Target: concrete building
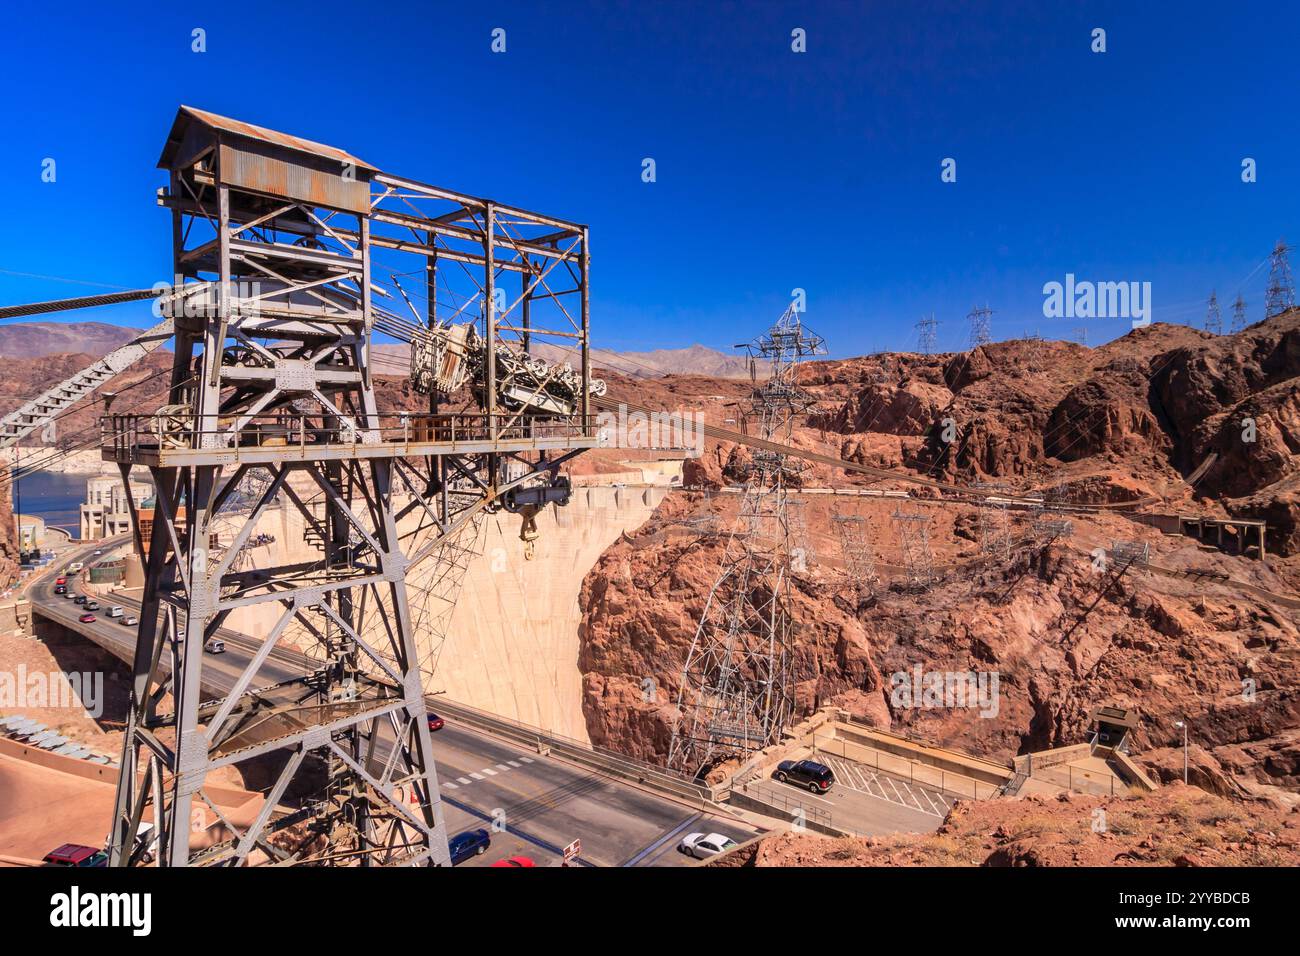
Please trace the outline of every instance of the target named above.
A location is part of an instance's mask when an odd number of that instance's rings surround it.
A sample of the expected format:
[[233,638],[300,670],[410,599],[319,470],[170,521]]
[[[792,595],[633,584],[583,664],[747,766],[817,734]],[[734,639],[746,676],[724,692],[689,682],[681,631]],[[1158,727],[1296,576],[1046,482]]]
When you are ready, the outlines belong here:
[[[80,538],[85,542],[130,532],[131,528],[130,511],[126,489],[118,476],[97,476],[88,479],[86,500],[80,507]],[[152,485],[144,482],[130,481],[130,496],[138,507],[151,497],[153,492]]]

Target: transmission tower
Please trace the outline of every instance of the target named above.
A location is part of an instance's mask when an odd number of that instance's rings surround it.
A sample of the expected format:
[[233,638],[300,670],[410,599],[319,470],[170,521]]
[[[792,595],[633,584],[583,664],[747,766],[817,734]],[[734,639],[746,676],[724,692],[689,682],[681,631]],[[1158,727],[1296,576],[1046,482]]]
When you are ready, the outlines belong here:
[[1294,286],[1288,260],[1289,249],[1284,240],[1279,240],[1271,254],[1269,283],[1266,294],[1266,319],[1278,315],[1294,307]]
[[1005,496],[1010,490],[1008,485],[1001,483],[977,482],[975,488],[993,492],[992,496],[981,496],[977,510],[980,545],[981,552],[988,555],[1009,558],[1011,550],[1011,536],[1008,509],[1008,500]]
[[1074,339],[1078,345],[1087,347],[1088,343],[1088,331],[1087,326],[1078,326],[1073,329]]
[[[690,773],[701,773],[724,758],[763,748],[779,740],[792,712],[789,672],[791,649],[790,590],[791,534],[787,511],[787,479],[799,469],[783,452],[758,448],[752,455],[738,517],[724,551],[722,569],[709,594],[682,672],[678,704],[679,718],[670,747],[668,766]],[[811,406],[811,398],[797,385],[800,360],[826,352],[823,339],[802,326],[798,313],[789,307],[774,326],[748,346],[752,367],[765,362],[770,374],[750,395],[748,421],[756,422],[759,436],[766,442],[789,445],[795,417]]]
[[1217,335],[1222,335],[1222,322],[1220,308],[1217,299],[1217,292],[1212,290],[1208,302],[1207,314],[1205,322],[1205,331]]
[[932,312],[929,316],[924,316],[916,323],[915,327],[918,331],[918,350],[921,354],[928,355],[935,353],[937,342],[937,322]]
[[1233,316],[1231,330],[1234,334],[1244,330],[1247,326],[1246,313],[1246,305],[1240,293],[1233,304]]
[[970,344],[972,349],[991,342],[990,318],[993,312],[986,304],[984,307],[975,307],[968,315],[968,320],[970,324]]
[[842,553],[849,582],[854,589],[858,605],[872,596],[875,589],[875,564],[866,521],[864,517],[836,515],[835,519]]
[[930,519],[927,515],[905,513],[897,509],[891,516],[899,532],[900,550],[904,565],[904,583],[907,590],[920,591],[927,590],[936,580],[928,531]]
[[[175,330],[168,402],[155,415],[112,415],[102,419],[103,453],[128,478],[133,465],[149,468],[157,494],[148,537],[132,501],[135,547],[147,562],[109,852],[111,866],[136,865],[151,848],[160,866],[247,865],[252,854],[275,865],[450,865],[427,717],[424,682],[442,636],[436,621],[463,577],[465,537],[489,508],[532,516],[542,505],[567,500],[567,484],[554,469],[569,456],[598,444],[590,400],[587,228],[388,175],[342,151],[183,106],[159,161],[170,177],[158,203],[171,210],[175,284],[168,308]],[[576,293],[582,311],[570,317],[564,338],[582,352],[580,374],[523,362],[528,346],[501,334],[510,322],[529,328],[529,310],[495,309],[497,279],[519,273],[525,302],[553,264],[575,281],[547,287],[556,295]],[[432,304],[440,256],[458,263],[483,310],[412,324],[372,302],[372,253],[414,255],[404,263],[426,273]],[[412,377],[417,390],[474,395],[455,414],[379,414],[371,333],[380,330],[437,359],[438,376]],[[215,770],[246,770],[262,757],[274,762],[276,777],[247,824],[223,817],[208,792]],[[242,630],[254,650],[246,666],[230,675],[205,659],[205,643],[221,629]],[[278,503],[281,523],[301,530],[291,549],[249,556],[262,516]],[[146,814],[155,824],[149,836],[140,835]]]
[[795,572],[803,573],[815,558],[807,521],[807,504],[804,500],[787,499],[787,520],[791,545],[792,568]]

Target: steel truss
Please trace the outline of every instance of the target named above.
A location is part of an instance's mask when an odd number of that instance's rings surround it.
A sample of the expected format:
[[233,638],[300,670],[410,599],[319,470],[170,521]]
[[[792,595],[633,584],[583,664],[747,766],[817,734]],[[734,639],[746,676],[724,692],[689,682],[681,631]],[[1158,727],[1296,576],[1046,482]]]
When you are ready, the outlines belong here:
[[846,515],[835,515],[835,520],[849,584],[853,588],[858,606],[875,594],[875,560],[866,519],[862,516]]
[[[137,864],[150,852],[163,866],[247,864],[253,858],[283,865],[450,865],[424,694],[484,516],[497,508],[528,513],[568,494],[556,470],[568,457],[598,443],[589,406],[587,228],[387,175],[338,150],[182,107],[160,164],[171,176],[158,202],[173,212],[175,357],[168,402],[154,417],[115,416],[104,419],[104,458],[118,462],[125,480],[135,464],[150,468],[157,494],[148,540],[135,513],[136,549],[148,559],[110,850],[111,865]],[[429,344],[458,322],[482,344],[459,395],[431,390],[428,412],[380,414],[374,334]],[[564,372],[564,384],[500,382],[498,353],[523,354],[558,337],[574,350],[580,368]],[[270,762],[273,782],[250,823],[227,819],[210,792],[217,770],[250,768]],[[204,642],[246,614],[274,624],[246,631],[252,656],[226,694],[204,655]],[[397,277],[387,289],[373,277],[380,251],[405,254],[426,286],[425,308],[416,308]],[[263,518],[274,509],[303,534],[271,559],[249,554]],[[498,283],[507,272],[522,276],[519,296],[505,308]],[[371,300],[392,297],[399,288],[414,324]],[[439,264],[455,269],[457,281],[439,284]],[[156,825],[147,840],[140,836],[147,810]],[[439,296],[452,302],[452,315],[438,314]]]
[[[800,467],[781,452],[759,449],[753,453],[736,525],[727,539],[721,571],[710,592],[684,666],[678,698],[679,719],[670,748],[668,766],[697,774],[727,757],[764,747],[779,740],[792,712],[789,673],[791,649],[791,534],[787,506],[787,482]],[[802,326],[798,313],[791,306],[771,329],[747,346],[755,372],[759,362],[768,364],[768,378],[752,392],[747,418],[765,441],[789,445],[795,417],[811,406],[811,399],[798,385],[798,368],[802,358],[825,353],[824,340]]]

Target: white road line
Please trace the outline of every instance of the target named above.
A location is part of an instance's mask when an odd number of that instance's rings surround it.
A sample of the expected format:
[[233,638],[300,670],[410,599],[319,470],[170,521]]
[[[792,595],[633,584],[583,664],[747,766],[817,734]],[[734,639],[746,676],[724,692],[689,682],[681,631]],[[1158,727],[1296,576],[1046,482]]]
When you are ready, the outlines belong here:
[[443,781],[441,786],[447,789],[453,790],[458,789],[458,784],[448,781]]
[[469,785],[472,781],[467,777],[462,776],[458,778],[458,782],[463,785]]
[[471,772],[469,776],[475,780],[481,780],[485,779],[480,773]]
[[534,762],[533,759],[526,756],[521,756],[519,759],[524,763],[530,764]]
[[512,760],[506,762],[512,767],[517,768],[521,768],[522,765],[519,762]]
[[488,776],[493,776],[498,775],[496,771],[490,768],[484,767],[486,768],[481,768],[480,772]]
[[509,770],[511,768],[507,764],[503,763],[499,763],[495,765],[497,769],[504,772]]

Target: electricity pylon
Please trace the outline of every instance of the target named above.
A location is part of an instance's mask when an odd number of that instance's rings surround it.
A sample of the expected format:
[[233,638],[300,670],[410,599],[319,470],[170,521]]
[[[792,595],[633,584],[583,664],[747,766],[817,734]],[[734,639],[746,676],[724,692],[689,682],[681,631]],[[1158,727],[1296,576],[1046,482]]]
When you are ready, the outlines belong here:
[[[760,447],[752,454],[737,522],[727,539],[721,571],[709,593],[683,669],[678,700],[679,717],[670,746],[668,766],[691,774],[702,773],[722,759],[763,748],[779,740],[791,717],[793,705],[789,673],[791,654],[791,536],[787,508],[787,482],[799,469],[782,451]],[[766,362],[769,376],[751,392],[747,421],[757,422],[759,438],[774,445],[790,445],[795,417],[811,406],[811,398],[798,386],[798,369],[803,358],[826,353],[823,340],[802,325],[798,313],[791,306],[771,329],[747,346],[753,367]]]

